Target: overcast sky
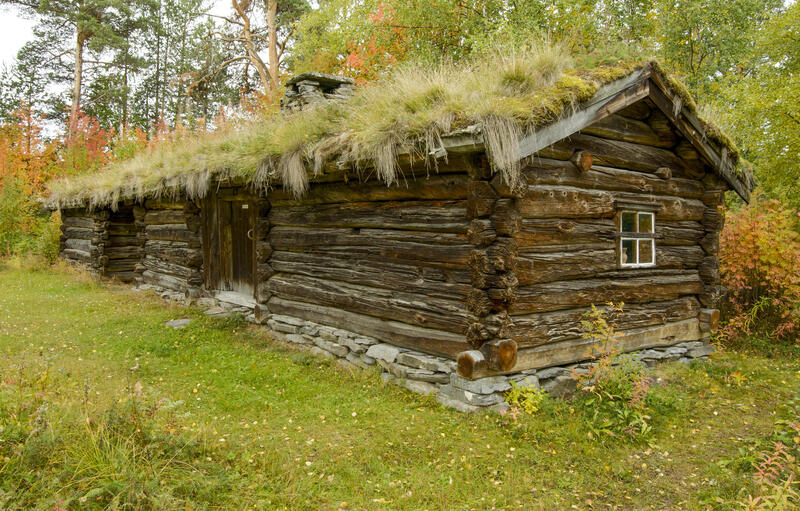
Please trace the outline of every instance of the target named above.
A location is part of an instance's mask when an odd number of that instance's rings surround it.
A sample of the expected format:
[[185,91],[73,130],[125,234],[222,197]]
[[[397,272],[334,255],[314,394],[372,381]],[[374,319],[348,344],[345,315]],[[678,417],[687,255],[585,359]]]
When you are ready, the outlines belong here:
[[[13,62],[19,49],[29,40],[33,37],[32,29],[35,24],[34,21],[23,18],[15,7],[0,7],[0,68],[4,65],[10,66]],[[230,7],[230,0],[214,0],[215,5],[211,12],[215,14],[223,15],[227,13]]]

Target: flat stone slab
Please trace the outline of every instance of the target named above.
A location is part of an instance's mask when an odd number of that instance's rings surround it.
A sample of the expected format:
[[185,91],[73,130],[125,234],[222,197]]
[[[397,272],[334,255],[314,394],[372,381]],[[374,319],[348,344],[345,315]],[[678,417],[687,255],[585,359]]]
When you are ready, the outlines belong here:
[[205,313],[206,315],[214,317],[221,317],[229,315],[229,312],[225,309],[221,307],[213,307],[211,308],[206,310]]
[[367,356],[390,363],[394,362],[400,351],[398,348],[388,344],[377,344],[369,347],[366,353]]
[[180,329],[185,327],[190,324],[194,320],[187,318],[182,318],[184,319],[179,319],[168,321],[164,324],[168,327],[175,329]]
[[503,392],[509,390],[511,387],[506,377],[497,376],[482,378],[474,380],[469,380],[460,376],[455,373],[450,373],[450,382],[453,387],[473,393],[487,395],[497,392]]

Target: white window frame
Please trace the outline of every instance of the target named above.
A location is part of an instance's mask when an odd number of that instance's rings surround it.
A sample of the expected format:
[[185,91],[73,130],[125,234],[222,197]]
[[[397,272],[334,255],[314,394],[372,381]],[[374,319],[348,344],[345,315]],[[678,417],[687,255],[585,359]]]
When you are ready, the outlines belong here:
[[[632,209],[624,209],[619,211],[618,236],[618,263],[621,268],[643,268],[656,266],[655,219],[655,212]],[[632,241],[634,245],[636,262],[631,263],[623,262],[623,258],[625,251],[623,247],[625,241]],[[651,262],[644,263],[640,263],[640,246],[643,241],[651,243]],[[623,214],[633,214],[635,219],[635,232],[630,232],[622,231],[623,219]],[[640,216],[644,215],[650,216],[651,222],[651,232],[639,233],[639,226]],[[640,236],[631,237],[624,234],[637,234]]]

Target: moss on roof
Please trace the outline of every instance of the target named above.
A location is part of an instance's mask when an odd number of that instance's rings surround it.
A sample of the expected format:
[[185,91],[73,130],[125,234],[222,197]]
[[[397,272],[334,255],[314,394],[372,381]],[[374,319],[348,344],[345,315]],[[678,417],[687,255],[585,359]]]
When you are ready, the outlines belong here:
[[[544,45],[513,55],[497,55],[469,66],[405,67],[371,86],[361,87],[349,101],[342,103],[329,102],[286,116],[277,113],[237,129],[204,134],[138,154],[130,160],[114,163],[96,174],[55,180],[49,184],[51,205],[59,207],[115,205],[121,199],[186,195],[190,198],[203,197],[214,179],[238,178],[260,190],[280,184],[300,196],[308,189],[309,174],[318,174],[334,158],[352,162],[356,172],[373,172],[389,186],[399,179],[398,155],[407,153],[434,168],[436,149],[441,147],[443,135],[474,125],[483,135],[491,162],[513,188],[519,180],[518,141],[525,135],[555,121],[591,97],[603,86],[628,75],[644,64],[627,61],[599,64],[590,69],[576,67],[563,48]],[[707,132],[726,148],[735,165],[740,155],[732,141],[710,123]],[[680,95],[685,106],[697,113],[697,106],[686,88],[666,74],[662,73],[675,93]]]

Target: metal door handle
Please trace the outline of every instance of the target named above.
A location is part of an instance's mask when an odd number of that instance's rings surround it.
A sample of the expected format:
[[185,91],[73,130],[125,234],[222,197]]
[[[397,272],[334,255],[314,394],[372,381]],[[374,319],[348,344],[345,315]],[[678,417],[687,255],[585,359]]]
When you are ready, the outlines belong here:
[[253,237],[253,229],[249,229],[246,234],[247,238],[251,240],[251,242],[254,238]]

